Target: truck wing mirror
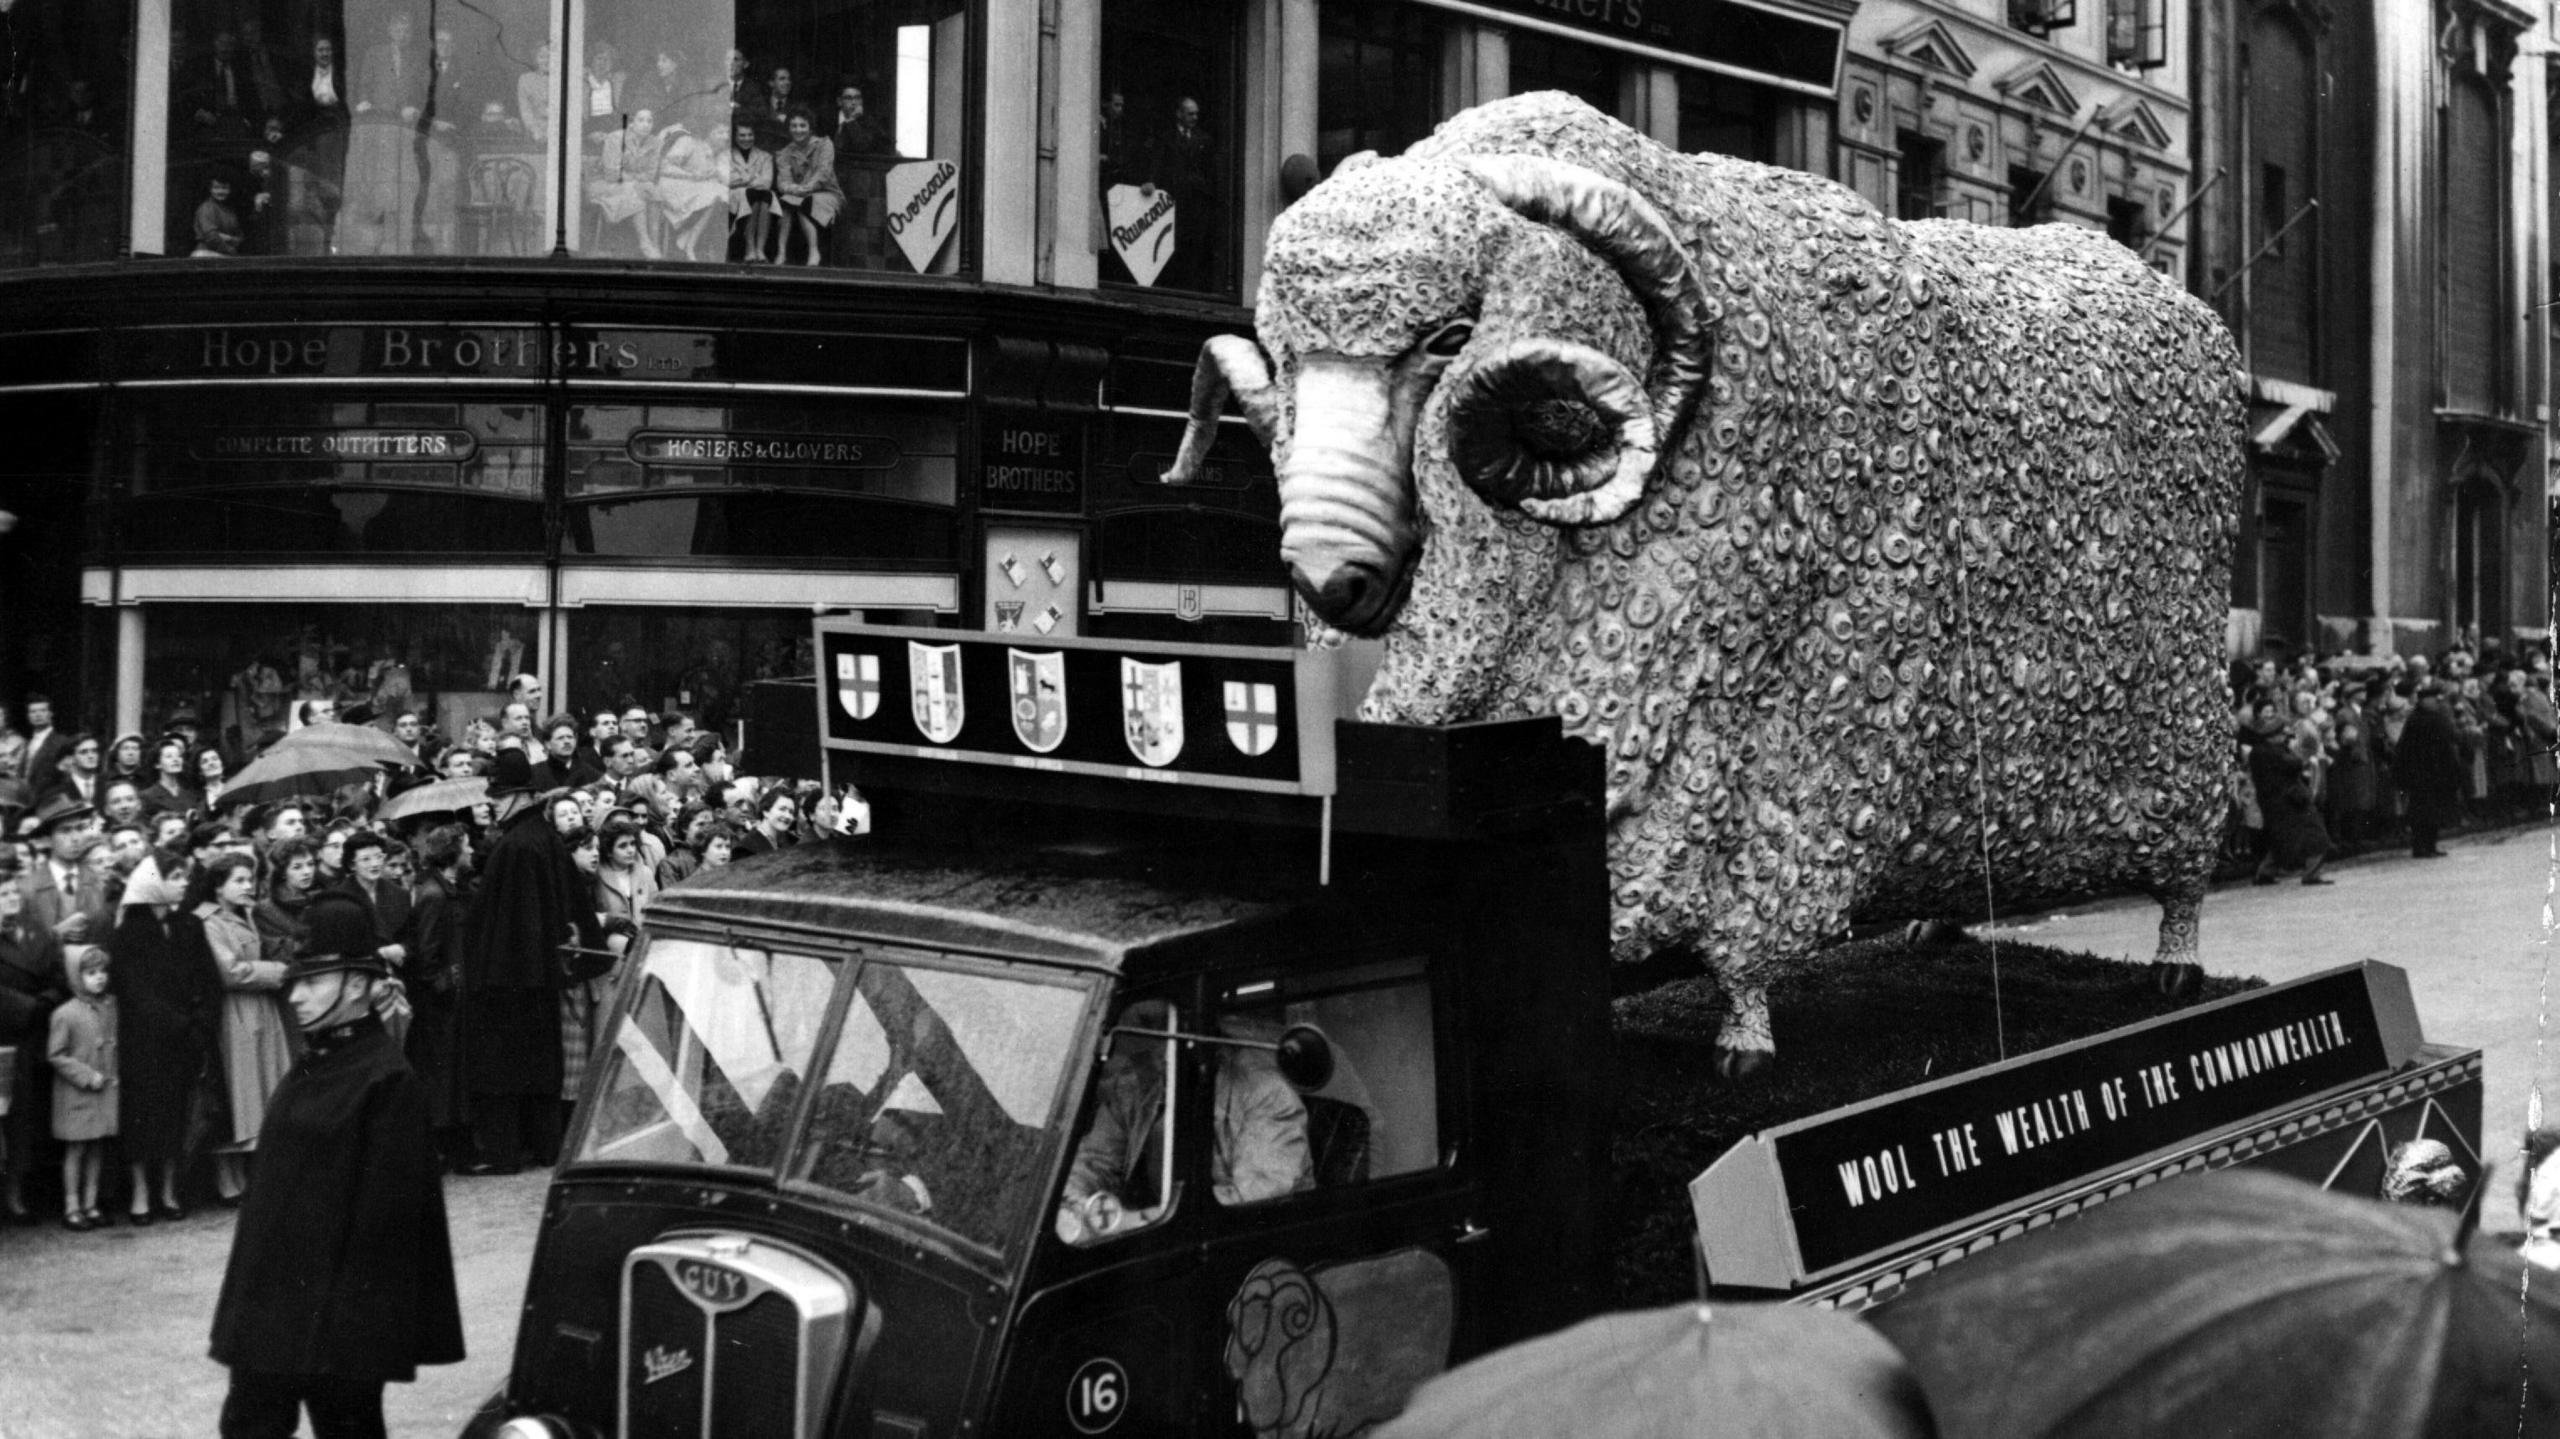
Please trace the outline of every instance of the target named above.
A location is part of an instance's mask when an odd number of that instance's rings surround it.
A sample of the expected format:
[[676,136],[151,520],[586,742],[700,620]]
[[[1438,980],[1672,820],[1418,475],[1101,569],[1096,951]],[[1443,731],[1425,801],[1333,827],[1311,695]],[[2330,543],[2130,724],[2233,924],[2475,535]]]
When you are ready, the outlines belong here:
[[1295,1025],[1284,1031],[1275,1045],[1276,1066],[1286,1082],[1303,1093],[1321,1089],[1330,1082],[1334,1071],[1334,1056],[1328,1039],[1322,1032],[1309,1025]]

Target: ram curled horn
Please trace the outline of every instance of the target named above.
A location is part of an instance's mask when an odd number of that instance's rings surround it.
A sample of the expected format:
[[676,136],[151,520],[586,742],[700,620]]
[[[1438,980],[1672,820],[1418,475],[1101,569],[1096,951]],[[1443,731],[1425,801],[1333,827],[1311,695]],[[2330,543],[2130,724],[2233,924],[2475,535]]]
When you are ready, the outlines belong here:
[[[1451,460],[1468,483],[1488,500],[1558,525],[1593,525],[1616,521],[1640,501],[1665,451],[1684,429],[1702,394],[1711,348],[1709,301],[1679,237],[1655,207],[1632,189],[1584,167],[1541,156],[1472,157],[1459,163],[1499,201],[1525,218],[1565,231],[1612,265],[1647,313],[1656,345],[1649,375],[1641,382],[1613,359],[1577,342],[1544,337],[1513,340],[1473,360],[1452,378]],[[1194,478],[1216,432],[1218,412],[1232,392],[1258,435],[1269,441],[1279,409],[1269,366],[1257,345],[1226,335],[1205,343],[1195,375],[1189,430],[1166,480],[1178,483]],[[1410,480],[1410,453],[1397,456],[1399,479]]]

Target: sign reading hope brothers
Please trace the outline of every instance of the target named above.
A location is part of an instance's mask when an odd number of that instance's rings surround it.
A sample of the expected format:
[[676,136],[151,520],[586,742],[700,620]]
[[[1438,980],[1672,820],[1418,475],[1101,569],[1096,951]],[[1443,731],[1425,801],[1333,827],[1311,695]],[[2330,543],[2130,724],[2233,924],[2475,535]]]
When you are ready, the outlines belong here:
[[1692,1203],[1715,1282],[1778,1288],[1815,1279],[2222,1132],[2243,1128],[2256,1118],[2391,1072],[2415,1054],[2421,1038],[2403,971],[2371,961],[2266,988],[1780,1126],[1737,1145],[1691,1183]]

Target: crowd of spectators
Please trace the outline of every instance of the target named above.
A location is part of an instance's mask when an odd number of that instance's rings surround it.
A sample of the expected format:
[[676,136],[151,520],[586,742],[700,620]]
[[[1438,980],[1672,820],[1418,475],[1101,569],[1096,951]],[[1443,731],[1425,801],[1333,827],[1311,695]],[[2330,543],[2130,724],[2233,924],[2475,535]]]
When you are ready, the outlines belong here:
[[[61,1223],[95,1228],[112,1201],[134,1226],[185,1217],[189,1201],[240,1202],[267,1101],[302,1042],[284,1006],[283,978],[315,898],[334,891],[361,901],[394,976],[381,1005],[426,1086],[442,1161],[457,1172],[503,1172],[551,1161],[629,940],[659,889],[747,854],[868,828],[868,809],[853,791],[738,773],[719,734],[696,731],[689,715],[624,705],[538,721],[524,698],[446,737],[415,713],[345,715],[379,726],[418,757],[332,791],[244,805],[225,801],[231,759],[184,728],[101,743],[31,696],[25,733],[0,718],[0,1042],[15,1051],[0,1134],[0,1221],[41,1219],[58,1172]],[[499,876],[498,852],[533,855],[531,890],[522,863]],[[560,909],[558,931],[530,914],[537,902]],[[460,793],[410,794],[458,778]],[[305,722],[340,718],[310,700]]]
[[2448,829],[2492,827],[2548,814],[2560,776],[2560,714],[2555,714],[2550,658],[2538,648],[2513,658],[2457,647],[2440,654],[2321,660],[2264,658],[2231,666],[2235,734],[2226,858],[2254,862],[2256,883],[2273,884],[2283,871],[2300,870],[2302,884],[2329,884],[2321,869],[2334,847],[2408,844],[2414,857],[2440,857],[2439,838]]
[[884,172],[903,157],[858,77],[806,94],[796,62],[756,63],[741,49],[695,55],[679,44],[592,39],[566,78],[548,42],[512,61],[497,44],[467,44],[449,22],[427,31],[405,10],[392,9],[363,34],[312,36],[305,46],[271,44],[250,19],[215,31],[179,68],[171,170],[196,255],[538,255],[552,247],[542,198],[556,126],[577,149],[573,195],[582,252],[605,256],[877,268],[886,263]]

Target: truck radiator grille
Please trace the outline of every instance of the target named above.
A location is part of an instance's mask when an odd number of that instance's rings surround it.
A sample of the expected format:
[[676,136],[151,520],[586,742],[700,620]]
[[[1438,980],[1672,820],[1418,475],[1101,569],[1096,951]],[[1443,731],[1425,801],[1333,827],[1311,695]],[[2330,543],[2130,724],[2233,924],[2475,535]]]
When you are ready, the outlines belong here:
[[675,1237],[634,1250],[624,1263],[620,1433],[627,1439],[723,1439],[723,1435],[807,1439],[817,1433],[846,1348],[855,1288],[840,1272],[796,1251],[738,1234]]

